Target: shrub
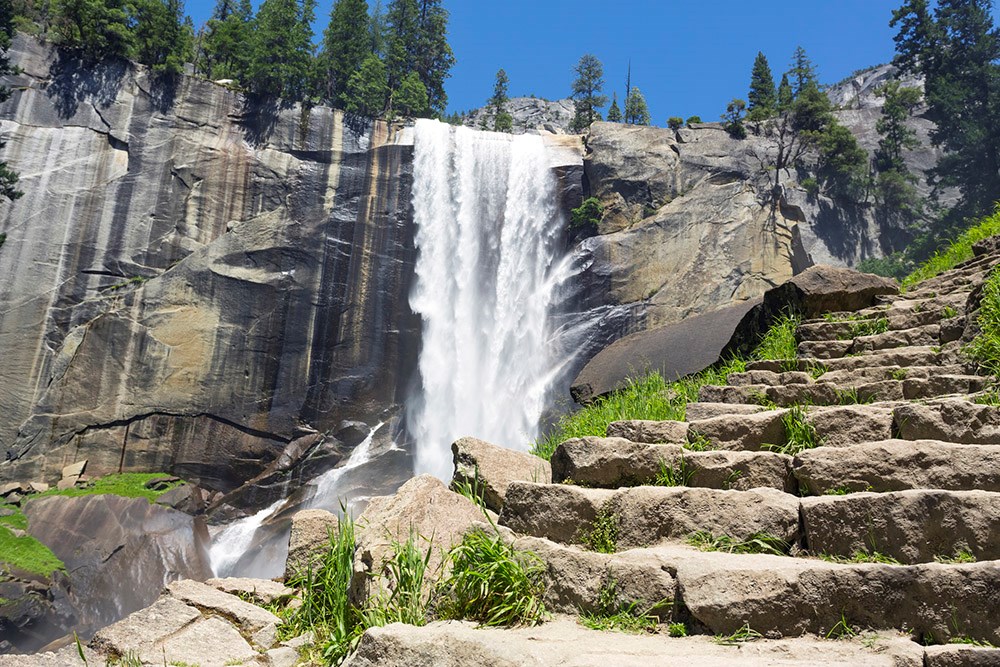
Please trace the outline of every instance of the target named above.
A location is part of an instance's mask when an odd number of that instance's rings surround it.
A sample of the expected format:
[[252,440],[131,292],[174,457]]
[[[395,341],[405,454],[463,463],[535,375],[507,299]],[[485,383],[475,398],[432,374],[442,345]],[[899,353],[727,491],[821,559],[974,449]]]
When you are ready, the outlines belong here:
[[680,117],[670,117],[667,121],[667,126],[671,129],[676,131],[681,128],[684,124],[684,119]]
[[818,196],[820,188],[818,182],[815,178],[809,177],[802,180],[800,184],[809,197],[814,198]]
[[580,539],[589,550],[601,553],[615,553],[617,549],[618,529],[618,516],[603,508],[598,513],[590,527],[581,531]]
[[694,124],[700,124],[703,122],[700,116],[694,115],[687,119],[686,123],[689,127]]
[[541,579],[545,564],[531,552],[520,552],[504,542],[497,534],[488,534],[482,530],[473,530],[449,553],[453,566],[450,576],[439,585],[440,597],[437,604],[438,617],[445,619],[469,619],[486,626],[536,625],[545,618],[545,610],[541,598],[543,591]]
[[913,262],[904,253],[896,252],[881,258],[867,258],[858,263],[855,268],[859,271],[865,273],[870,273],[895,279],[901,282],[913,269]]
[[571,210],[571,228],[591,231],[596,230],[597,226],[603,218],[603,206],[600,200],[595,197],[590,197],[583,201],[580,206]]

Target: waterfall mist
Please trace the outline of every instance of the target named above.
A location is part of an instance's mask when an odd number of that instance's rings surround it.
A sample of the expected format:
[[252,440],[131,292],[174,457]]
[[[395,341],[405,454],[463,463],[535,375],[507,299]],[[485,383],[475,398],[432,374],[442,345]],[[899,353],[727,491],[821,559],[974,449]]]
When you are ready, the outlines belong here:
[[560,212],[557,179],[550,167],[542,137],[529,135],[515,136],[478,131],[420,119],[413,132],[415,145],[413,203],[418,255],[410,305],[422,320],[422,344],[418,365],[418,385],[407,404],[408,427],[416,443],[415,464],[417,473],[431,473],[447,481],[451,472],[450,442],[469,434],[512,449],[526,450],[538,434],[538,423],[561,356],[552,341],[549,316],[561,284],[569,277],[571,262],[563,258],[561,241],[565,223]]

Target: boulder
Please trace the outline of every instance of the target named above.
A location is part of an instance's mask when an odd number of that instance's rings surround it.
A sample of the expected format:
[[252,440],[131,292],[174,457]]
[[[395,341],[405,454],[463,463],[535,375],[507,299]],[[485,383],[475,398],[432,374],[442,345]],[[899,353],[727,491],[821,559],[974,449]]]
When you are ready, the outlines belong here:
[[329,546],[331,536],[337,529],[339,522],[337,516],[328,511],[319,509],[300,510],[292,516],[287,559],[285,569],[285,580],[290,579],[308,570],[316,565]]
[[980,647],[958,644],[956,645],[948,645],[928,646],[925,650],[925,660],[924,667],[993,667],[1000,664],[1000,649],[988,647]]
[[454,471],[451,484],[453,491],[461,484],[476,485],[486,506],[495,512],[499,512],[503,504],[507,488],[512,481],[529,481],[549,484],[553,475],[548,461],[531,454],[512,450],[470,437],[463,437],[452,444]]
[[814,407],[809,410],[806,420],[815,430],[818,442],[827,447],[846,447],[858,443],[888,440],[892,437],[893,413],[891,409],[868,405],[850,405],[846,406]]
[[86,459],[63,467],[61,474],[63,479],[74,478],[79,478],[83,473],[87,464]]
[[477,505],[467,498],[451,491],[438,479],[429,475],[419,475],[404,483],[394,495],[374,497],[357,520],[356,527],[357,558],[368,573],[379,573],[386,558],[392,555],[393,543],[406,543],[411,537],[422,552],[430,548],[428,573],[439,573],[443,564],[443,553],[462,541],[463,536],[472,525],[483,520],[484,514]]
[[957,443],[992,445],[1000,443],[1000,407],[975,404],[963,399],[949,399],[930,404],[916,403],[908,403],[897,406],[894,411],[894,419],[901,438],[912,440],[928,439]]
[[24,508],[31,534],[47,546],[65,563],[70,582],[69,601],[78,619],[65,629],[74,629],[82,634],[89,633],[155,601],[165,582],[184,577],[204,580],[211,575],[206,553],[207,533],[200,522],[187,514],[151,503],[143,498],[127,498],[111,495],[89,495],[77,497],[54,496],[28,501]]
[[515,482],[509,487],[506,502],[500,514],[500,524],[520,534],[541,537],[563,544],[580,543],[582,533],[593,523],[604,504],[612,498],[615,492],[610,490],[586,489],[572,485],[558,484],[547,485],[522,482]]
[[658,371],[665,378],[670,380],[703,370],[717,362],[739,323],[749,310],[760,302],[748,300],[674,323],[626,336],[606,347],[590,360],[573,381],[570,390],[575,402],[586,403],[623,386],[628,379],[649,371]]
[[792,457],[772,452],[738,451],[685,452],[683,465],[690,475],[686,486],[703,487],[728,490],[748,490],[758,488],[771,488],[793,494],[798,490],[796,481],[792,474]]

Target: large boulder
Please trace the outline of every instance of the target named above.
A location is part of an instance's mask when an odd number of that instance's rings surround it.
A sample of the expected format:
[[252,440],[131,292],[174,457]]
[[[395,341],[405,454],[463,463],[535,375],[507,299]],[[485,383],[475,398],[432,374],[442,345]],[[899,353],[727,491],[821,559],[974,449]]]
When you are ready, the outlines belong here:
[[675,323],[636,333],[617,340],[594,356],[580,372],[571,385],[571,394],[577,403],[586,403],[623,386],[628,379],[649,371],[657,371],[669,380],[702,370],[718,361],[721,353],[729,342],[737,326],[749,310],[758,304],[759,300],[747,300]]
[[549,462],[534,455],[505,448],[471,437],[464,437],[451,444],[454,466],[451,488],[456,491],[460,485],[470,485],[476,487],[487,508],[495,512],[499,512],[503,504],[508,485],[515,481],[530,481],[549,484],[553,475]]
[[54,496],[27,502],[24,511],[28,519],[30,533],[53,551],[65,564],[70,584],[68,597],[77,617],[71,628],[82,634],[88,634],[154,602],[165,582],[180,578],[206,579],[212,575],[205,548],[208,536],[201,522],[185,513],[150,503],[145,498],[127,498],[111,495],[92,495],[77,497]]

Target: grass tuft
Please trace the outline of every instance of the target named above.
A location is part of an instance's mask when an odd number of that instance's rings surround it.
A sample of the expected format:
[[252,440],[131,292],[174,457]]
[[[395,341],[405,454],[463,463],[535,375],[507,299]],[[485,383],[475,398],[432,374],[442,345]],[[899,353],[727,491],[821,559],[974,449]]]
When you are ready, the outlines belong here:
[[807,421],[805,408],[796,404],[786,411],[782,418],[786,439],[785,445],[766,445],[768,450],[787,455],[794,456],[803,451],[819,446],[820,442],[814,427]]
[[602,509],[597,515],[590,527],[581,531],[580,538],[582,542],[589,550],[601,553],[615,553],[617,549],[618,529],[618,517],[612,512]]
[[698,531],[688,536],[687,543],[704,551],[714,551],[737,554],[767,554],[783,556],[788,555],[791,545],[782,539],[768,533],[757,532],[742,540],[736,539],[726,535],[716,536],[707,531]]
[[655,632],[659,622],[659,617],[654,611],[664,605],[662,601],[645,609],[638,601],[620,602],[617,590],[617,581],[609,577],[599,591],[596,611],[585,611],[580,614],[580,621],[584,626],[594,630],[606,631],[611,630],[634,634]]
[[664,461],[660,460],[660,469],[652,484],[658,486],[673,487],[688,486],[694,471],[689,467],[685,458],[682,455],[676,462],[668,466]]
[[963,352],[983,370],[991,374],[1000,376],[1000,268],[994,268],[984,285],[981,303],[977,320],[980,332],[968,345],[963,348]]
[[790,371],[797,370],[797,351],[796,331],[802,319],[798,316],[786,312],[769,328],[752,354],[753,359],[763,361],[771,360],[784,362],[782,366],[783,370]]
[[722,645],[731,646],[737,645],[741,643],[758,640],[763,638],[762,634],[752,629],[747,622],[743,626],[730,635],[716,635],[714,638],[715,643]]

